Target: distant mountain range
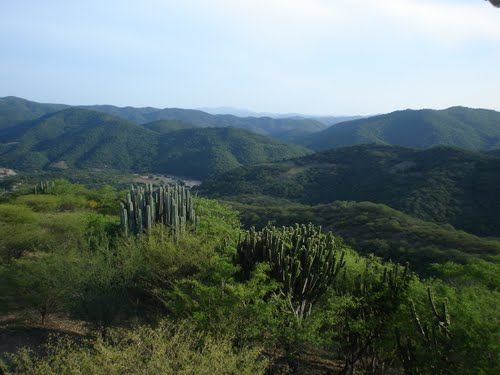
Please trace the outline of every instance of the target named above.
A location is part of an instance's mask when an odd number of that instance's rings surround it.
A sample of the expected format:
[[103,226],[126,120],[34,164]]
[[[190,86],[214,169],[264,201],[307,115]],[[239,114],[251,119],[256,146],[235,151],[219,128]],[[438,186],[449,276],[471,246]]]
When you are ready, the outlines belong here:
[[453,107],[445,110],[405,110],[377,116],[341,123],[319,132],[303,137],[299,143],[315,150],[323,150],[361,144],[368,144],[372,143],[388,145],[394,145],[413,148],[428,148],[440,145],[451,146],[472,150],[489,150],[500,148],[500,112],[482,109],[474,109],[462,107]]
[[139,125],[115,116],[82,108],[72,107],[57,112],[44,115],[34,120],[28,120],[14,126],[7,126],[0,130],[0,165],[23,170],[38,170],[52,167],[63,168],[108,168],[129,171],[154,172],[176,174],[188,177],[202,178],[249,163],[259,163],[306,155],[309,151],[299,146],[286,144],[242,129],[229,128],[199,128],[176,120],[160,121]]
[[[230,114],[212,114],[198,110],[169,108],[161,109],[150,107],[137,108],[133,107],[119,107],[108,105],[94,105],[78,107],[112,115],[140,125],[160,121],[176,121],[184,127],[232,127],[239,128],[287,142],[298,144],[314,150],[322,150],[370,143],[416,148],[428,148],[440,145],[459,147],[464,149],[488,151],[500,148],[500,112],[490,110],[455,107],[443,110],[406,110],[364,118],[352,117],[314,117],[295,114],[264,114],[268,117],[261,117],[262,114],[246,111],[233,111],[247,117],[240,117]],[[62,104],[48,104],[38,103],[15,97],[0,98],[0,129],[10,127],[71,106]],[[231,108],[219,108],[211,110],[229,112]]]
[[446,147],[439,147],[426,150],[416,150],[398,147],[371,145],[362,145],[326,151],[291,160],[243,167],[232,170],[215,179],[205,181],[201,187],[202,191],[214,197],[237,200],[241,196],[268,196],[304,204],[325,204],[337,201],[367,201],[384,204],[419,218],[440,223],[450,223],[456,227],[475,234],[500,236],[500,163],[500,158],[483,154]]
[[342,122],[360,119],[367,116],[326,116],[308,115],[297,113],[287,113],[257,112],[244,109],[229,107],[208,107],[199,109],[203,111],[215,115],[227,114],[242,117],[267,117],[279,119],[312,119],[320,122],[327,126],[330,126]]
[[[270,136],[277,139],[286,140],[293,140],[324,129],[328,126],[314,119],[298,118],[289,119],[285,118],[279,119],[268,117],[249,117],[243,118],[230,115],[214,115],[197,110],[170,108],[161,109],[149,107],[138,108],[132,107],[118,107],[110,105],[77,106],[77,107],[96,111],[122,118],[136,124],[143,124],[163,120],[177,120],[200,127],[234,127],[244,129],[258,134]],[[32,120],[46,114],[70,107],[63,104],[52,104],[38,103],[15,97],[0,98],[0,129],[12,126],[24,121]]]

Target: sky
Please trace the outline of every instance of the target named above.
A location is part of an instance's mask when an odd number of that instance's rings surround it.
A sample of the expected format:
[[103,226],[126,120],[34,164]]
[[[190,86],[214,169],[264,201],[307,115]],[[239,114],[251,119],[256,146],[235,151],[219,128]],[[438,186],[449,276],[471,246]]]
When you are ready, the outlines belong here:
[[133,0],[0,0],[0,96],[14,95],[37,101],[73,104],[99,104],[191,108],[227,106],[265,112],[328,115],[374,114],[409,108],[443,108],[460,105],[500,110],[500,10],[483,0]]

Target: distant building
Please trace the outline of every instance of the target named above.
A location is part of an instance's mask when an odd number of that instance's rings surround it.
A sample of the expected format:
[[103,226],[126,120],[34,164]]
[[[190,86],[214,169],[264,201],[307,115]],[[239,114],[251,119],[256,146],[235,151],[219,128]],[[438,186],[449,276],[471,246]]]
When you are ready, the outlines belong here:
[[13,176],[15,176],[17,174],[14,170],[6,168],[0,168],[0,178],[8,177]]

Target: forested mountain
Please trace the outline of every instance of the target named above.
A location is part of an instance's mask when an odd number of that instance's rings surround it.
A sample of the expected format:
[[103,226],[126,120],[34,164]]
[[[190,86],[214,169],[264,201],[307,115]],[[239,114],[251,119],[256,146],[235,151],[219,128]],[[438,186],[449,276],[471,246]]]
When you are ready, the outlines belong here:
[[9,144],[0,154],[0,164],[23,170],[43,169],[54,163],[61,165],[80,168],[92,167],[101,168],[110,168],[124,170],[149,170],[157,149],[157,133],[122,119],[97,112],[76,108],[69,108],[11,128],[0,133],[0,139]]
[[[427,148],[439,145],[447,145],[473,150],[488,150],[500,148],[500,113],[495,111],[460,107],[454,107],[444,110],[405,110],[382,115],[357,119],[356,115],[351,117],[305,116],[300,115],[285,117],[239,117],[228,114],[211,114],[198,110],[171,108],[162,109],[150,107],[120,107],[109,105],[93,105],[80,107],[116,116],[137,124],[144,124],[163,120],[180,122],[199,127],[235,127],[282,140],[299,144],[317,150],[372,143],[417,148]],[[69,107],[62,104],[42,104],[14,97],[0,98],[0,129],[15,125]]]
[[200,178],[235,167],[250,163],[278,160],[305,155],[309,152],[299,146],[290,145],[239,129],[227,128],[189,129],[189,125],[176,121],[150,123],[143,126],[110,115],[81,108],[70,108],[0,131],[0,165],[23,170],[43,169],[51,166],[85,168],[106,168],[131,171],[171,173]]
[[68,106],[61,104],[47,104],[34,102],[11,96],[0,98],[0,129],[7,128],[18,124],[22,122],[32,120],[49,113],[52,113],[68,107]]
[[261,112],[229,107],[217,107],[213,108],[207,107],[209,108],[200,108],[199,110],[215,115],[227,114],[242,117],[267,117],[279,119],[309,119],[316,120],[327,126],[330,126],[342,122],[360,119],[365,116],[354,115],[356,116],[328,116],[308,115],[297,113],[281,113]]
[[239,117],[231,115],[213,115],[198,110],[171,108],[160,109],[148,108],[139,108],[127,107],[123,108],[111,106],[88,106],[87,108],[121,117],[139,124],[161,120],[176,120],[195,125],[199,127],[234,127],[244,129],[259,134],[271,136],[278,139],[289,140],[297,135],[305,135],[325,129],[326,125],[318,121],[309,119],[279,119],[268,117]]
[[500,158],[451,148],[441,147],[421,151],[397,147],[364,145],[327,151],[292,160],[235,169],[218,178],[207,181],[202,185],[202,190],[212,196],[225,197],[236,197],[243,194],[263,195],[287,199],[294,202],[309,204],[331,203],[338,200],[347,201],[369,201],[384,204],[425,220],[441,223],[448,223],[472,233],[483,235],[500,235],[500,199]]
[[[89,106],[77,106],[81,108],[101,112],[121,118],[137,124],[144,124],[164,120],[174,120],[200,127],[232,127],[241,128],[259,134],[271,136],[275,138],[289,141],[305,135],[325,129],[327,125],[314,119],[304,118],[241,117],[230,115],[214,115],[198,110],[171,108],[162,109],[150,107],[139,108],[135,107],[120,107],[109,105],[91,105]],[[62,104],[43,104],[15,97],[0,98],[0,128],[17,125],[22,122],[35,119],[43,115],[61,110],[70,106]]]
[[301,143],[315,150],[323,150],[361,144],[368,144],[372,143],[417,148],[428,148],[439,145],[453,146],[473,150],[488,150],[500,147],[500,112],[490,110],[459,107],[453,107],[445,110],[407,110],[336,124],[322,131],[303,138]]
[[[331,126],[340,123],[344,122],[357,120],[362,118],[366,116],[313,116],[311,117],[304,117],[307,118],[311,118],[316,120],[328,126]],[[303,116],[298,116],[301,117]]]
[[281,160],[309,153],[306,149],[299,146],[284,144],[269,138],[240,129],[226,127],[228,128],[196,128],[180,130],[166,134],[160,138],[158,155],[154,162],[153,170],[168,171],[174,174],[195,176],[199,178],[205,178],[212,174],[217,174],[243,165],[260,163],[273,160]]
[[186,129],[197,128],[197,126],[190,123],[188,123],[178,120],[160,120],[147,123],[143,124],[142,126],[150,130],[160,133],[164,134],[172,132],[177,130]]

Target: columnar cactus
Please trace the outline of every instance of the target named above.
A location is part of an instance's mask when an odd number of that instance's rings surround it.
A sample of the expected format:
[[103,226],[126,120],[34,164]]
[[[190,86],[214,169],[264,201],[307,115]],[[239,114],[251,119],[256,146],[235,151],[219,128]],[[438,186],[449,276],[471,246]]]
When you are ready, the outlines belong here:
[[418,348],[420,348],[420,354],[425,356],[433,373],[442,373],[441,370],[449,368],[449,354],[452,349],[453,340],[451,332],[451,322],[449,314],[447,302],[445,300],[439,309],[436,305],[431,289],[428,287],[427,296],[431,319],[426,319],[419,314],[413,301],[410,300],[410,306],[411,318],[415,327],[417,341],[415,341],[408,337],[402,338],[400,332],[396,329],[396,346],[406,374],[411,374],[420,373],[419,368],[421,362],[418,357]]
[[176,184],[171,186],[161,186],[155,189],[150,184],[143,187],[138,187],[132,186],[124,201],[121,202],[121,209],[120,216],[122,229],[125,234],[140,234],[144,232],[150,232],[154,224],[160,224],[170,227],[176,236],[185,231],[188,224],[192,224],[196,228],[198,221],[194,207],[192,196],[189,189]]
[[312,306],[324,293],[333,282],[340,271],[345,264],[343,252],[339,254],[340,245],[331,233],[323,234],[322,229],[311,224],[307,225],[296,225],[292,227],[286,227],[278,228],[270,226],[257,233],[253,227],[239,242],[237,251],[238,261],[247,278],[258,262],[269,262],[271,266],[271,275],[282,283],[282,291],[289,299],[294,313],[299,320],[310,314]]
[[413,321],[420,337],[427,346],[437,346],[440,341],[445,341],[451,339],[450,327],[451,323],[446,300],[442,304],[441,311],[438,311],[430,288],[430,286],[427,291],[428,302],[433,318],[430,327],[426,325],[422,324],[421,320],[414,305],[413,301],[410,301],[411,312]]
[[55,182],[53,181],[41,181],[36,184],[35,184],[33,192],[37,195],[38,194],[50,194],[55,186]]

